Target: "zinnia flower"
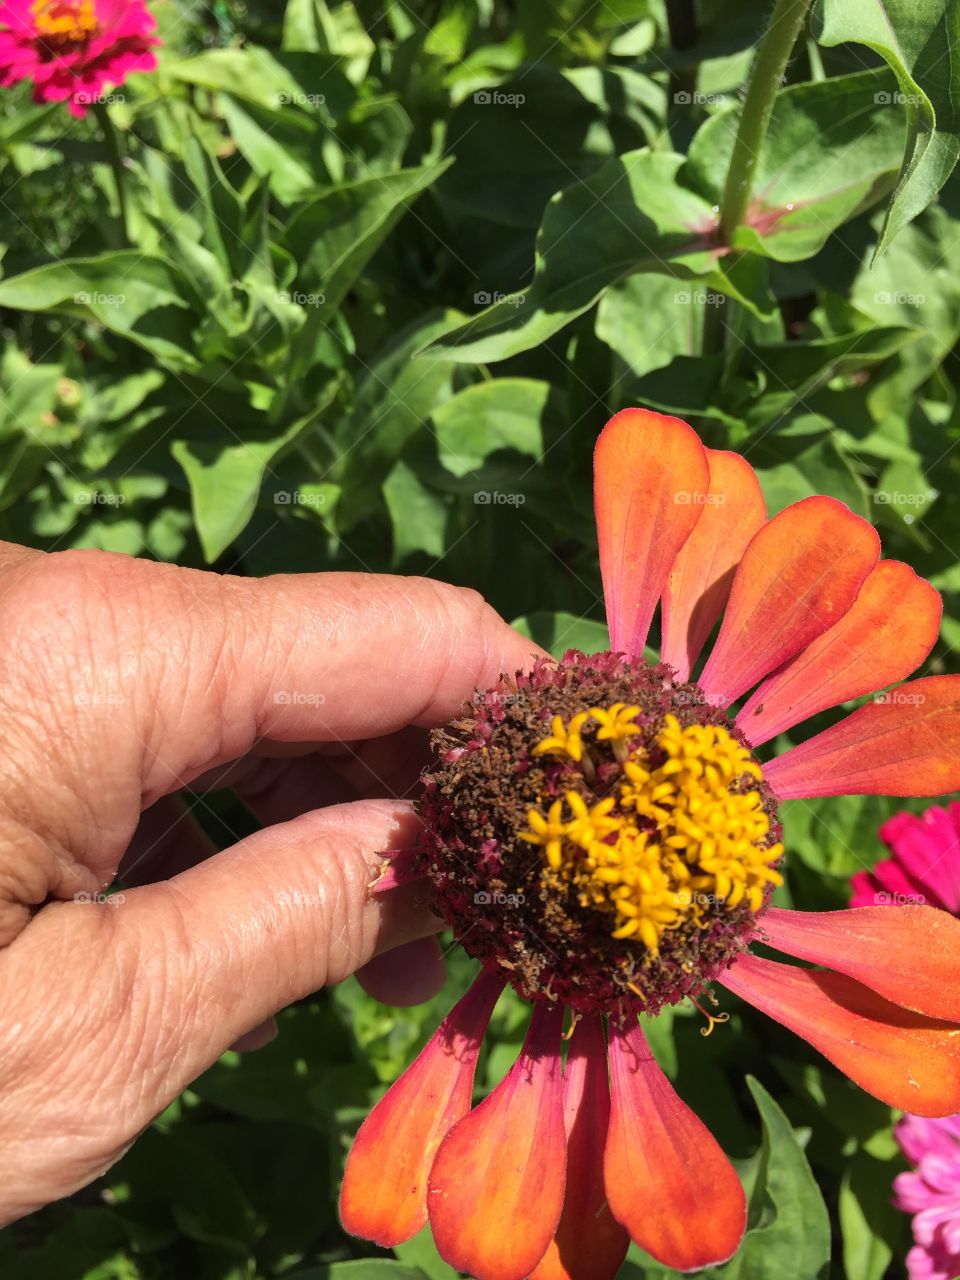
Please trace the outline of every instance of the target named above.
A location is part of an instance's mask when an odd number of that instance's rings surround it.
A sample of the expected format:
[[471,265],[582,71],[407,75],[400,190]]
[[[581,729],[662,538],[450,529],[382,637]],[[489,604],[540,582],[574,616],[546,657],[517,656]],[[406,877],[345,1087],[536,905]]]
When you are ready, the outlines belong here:
[[857,872],[851,879],[852,892],[851,906],[915,903],[928,903],[960,916],[960,803],[954,802],[947,808],[932,805],[920,817],[904,812],[896,813],[880,827],[880,837],[891,850],[892,856],[877,863],[871,872]]
[[[914,1172],[899,1174],[894,1183],[897,1207],[913,1216],[914,1245],[906,1259],[910,1280],[953,1280],[960,1275],[960,1114],[936,1119],[907,1114],[897,1125],[894,1133],[905,1156],[916,1167]],[[919,816],[902,812],[896,814],[879,829],[893,856],[877,864],[872,871],[854,875],[852,905],[910,903],[932,903],[957,915],[960,911],[960,802],[945,808],[933,806]]]
[[[595,451],[595,510],[612,653],[546,660],[478,695],[435,739],[436,763],[424,777],[422,846],[390,858],[378,890],[415,877],[482,972],[418,1057],[375,1107],[357,1134],[345,1171],[340,1208],[345,1229],[388,1247],[410,1238],[429,1221],[441,1256],[481,1280],[611,1280],[632,1238],[659,1262],[684,1272],[719,1263],[735,1254],[745,1229],[746,1205],[740,1179],[706,1126],[679,1098],[649,1049],[638,1019],[689,998],[716,1007],[715,982],[799,1034],[866,1090],[893,1106],[930,1116],[960,1111],[960,921],[927,905],[881,906],[823,914],[772,908],[783,850],[777,805],[785,799],[855,793],[940,794],[960,786],[960,677],[923,678],[876,699],[767,763],[757,750],[777,734],[831,706],[901,681],[923,662],[937,637],[941,607],[937,593],[901,562],[881,562],[875,529],[832,497],[808,497],[768,520],[758,481],[743,457],[705,448],[686,423],[646,411],[626,409],[605,426]],[[475,1065],[491,1011],[507,981],[534,1009],[519,1060],[489,1096],[471,1110]],[[663,662],[645,663],[642,650],[659,599]],[[754,939],[814,967],[752,955]],[[720,633],[694,683],[689,677],[720,614]]]
[[7,88],[29,78],[33,83],[33,98],[36,103],[68,101],[71,114],[82,119],[91,104],[102,96],[107,85],[120,86],[131,72],[154,70],[157,61],[151,49],[161,42],[150,34],[157,23],[142,0],[1,0],[0,11],[0,61],[0,84]]
[[908,1114],[899,1122],[894,1133],[907,1159],[916,1166],[915,1172],[901,1173],[895,1180],[898,1207],[913,1215],[914,1246],[907,1255],[907,1267],[910,1280],[955,1280],[960,1274],[960,1115],[931,1120]]

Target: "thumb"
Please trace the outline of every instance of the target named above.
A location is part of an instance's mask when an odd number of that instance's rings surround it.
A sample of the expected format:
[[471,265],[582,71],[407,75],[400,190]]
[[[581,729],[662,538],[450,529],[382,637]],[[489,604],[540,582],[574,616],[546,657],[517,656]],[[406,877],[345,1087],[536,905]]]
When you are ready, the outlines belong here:
[[372,895],[368,888],[378,878],[383,851],[412,844],[421,826],[410,805],[398,800],[370,800],[328,807],[253,834],[223,853],[168,880],[146,887],[133,896],[128,924],[148,946],[170,946],[170,937],[178,938],[176,964],[167,965],[163,998],[165,1022],[180,1027],[181,1044],[175,1059],[183,1086],[238,1038],[284,1006],[325,985],[341,981],[379,954],[434,933],[442,923],[429,911],[422,885],[408,884],[383,895]]
[[[411,844],[420,825],[409,804],[381,799],[331,807],[264,830],[170,880],[131,890],[101,903],[78,901],[48,905],[0,956],[0,1223],[81,1187],[109,1167],[141,1129],[234,1042],[281,1007],[349,974],[380,952],[431,934],[439,926],[416,883],[376,896],[368,894],[384,850]],[[69,1159],[64,1156],[64,1134],[70,1134]]]

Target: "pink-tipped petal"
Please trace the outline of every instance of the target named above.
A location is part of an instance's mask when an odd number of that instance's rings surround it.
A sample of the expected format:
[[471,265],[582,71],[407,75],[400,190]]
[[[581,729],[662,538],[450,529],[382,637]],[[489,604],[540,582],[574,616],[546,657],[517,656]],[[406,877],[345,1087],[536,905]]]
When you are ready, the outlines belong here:
[[737,568],[720,632],[698,683],[711,700],[720,705],[728,705],[838,622],[854,603],[863,584],[879,559],[879,537],[871,525],[832,497],[810,497],[787,507],[760,529],[748,544]]
[[960,676],[935,676],[914,681],[874,699],[833,726],[788,751],[763,768],[766,779],[780,800],[835,795],[877,794],[899,796],[934,796],[960,789]]
[[766,521],[766,506],[756,473],[744,458],[733,452],[706,449],[711,484],[702,515],[678,555],[670,573],[662,597],[662,660],[673,667],[679,679],[686,681],[714,625],[722,613],[730,593],[735,569],[750,540]]
[[724,1262],[738,1249],[746,1224],[746,1203],[742,1186],[726,1155],[696,1115],[681,1101],[656,1062],[638,1024],[617,1028],[611,1024],[609,1031],[612,1105],[605,1157],[605,1181],[610,1209],[638,1244],[660,1262],[676,1270],[689,1271]]
[[346,1231],[388,1248],[413,1237],[427,1222],[427,1178],[436,1151],[448,1131],[470,1109],[477,1056],[491,1013],[505,982],[501,977],[483,973],[450,1013],[425,1048],[372,1111],[359,1130],[348,1159],[340,1199],[341,1220]]
[[695,432],[679,419],[640,409],[626,409],[614,416],[599,434],[594,455],[594,496],[602,579],[612,649],[635,657],[642,654],[650,623],[671,567],[701,515],[709,486],[709,472],[705,450]]
[[943,604],[938,592],[904,563],[882,560],[868,576],[854,604],[842,619],[758,687],[740,712],[736,723],[754,747],[825,709],[905,679],[919,667],[937,641]]
[[717,981],[807,1041],[862,1088],[890,1106],[927,1116],[943,1116],[960,1110],[960,1026],[903,1009],[844,974],[785,965],[744,953]]
[[772,908],[761,917],[763,940],[780,952],[846,974],[897,1005],[936,1018],[960,1022],[960,920],[931,906],[903,905],[899,906],[873,906],[828,912],[804,912]]
[[598,1017],[586,1016],[579,1020],[570,1042],[564,1077],[564,1104],[567,1145],[567,1178],[563,1210],[554,1240],[533,1273],[530,1280],[614,1280],[628,1249],[629,1234],[613,1217],[607,1204],[603,1173],[603,1159],[610,1107],[606,1049],[602,1025]]
[[555,1233],[563,1206],[566,1156],[561,1065],[562,1007],[536,1003],[528,1035],[516,1064],[494,1091],[447,1134],[437,1153],[429,1179],[429,1215],[437,1250],[451,1266],[483,1280],[525,1280],[543,1257]]

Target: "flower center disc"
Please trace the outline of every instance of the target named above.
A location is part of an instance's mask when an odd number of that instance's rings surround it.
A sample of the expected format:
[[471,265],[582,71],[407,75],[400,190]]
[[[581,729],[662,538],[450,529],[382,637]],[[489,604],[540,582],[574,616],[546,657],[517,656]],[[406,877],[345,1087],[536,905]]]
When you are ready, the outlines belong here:
[[421,866],[432,882],[435,905],[469,954],[507,971],[516,990],[527,999],[559,1000],[585,1012],[656,1011],[700,990],[742,951],[781,876],[775,868],[783,852],[775,805],[759,765],[724,712],[710,705],[695,685],[673,682],[671,669],[613,655],[570,653],[559,664],[539,661],[533,672],[478,695],[460,718],[433,736],[439,764],[427,773],[421,811],[427,827]]
[[61,53],[83,45],[96,33],[97,25],[93,0],[34,0],[31,10],[37,35],[52,52]]

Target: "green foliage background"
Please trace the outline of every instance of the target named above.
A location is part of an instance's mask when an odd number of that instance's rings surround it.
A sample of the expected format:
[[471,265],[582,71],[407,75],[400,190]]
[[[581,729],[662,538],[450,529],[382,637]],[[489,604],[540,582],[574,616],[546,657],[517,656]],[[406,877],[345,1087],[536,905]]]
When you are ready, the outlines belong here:
[[[606,645],[591,504],[591,448],[601,425],[616,409],[638,403],[687,417],[710,445],[740,449],[758,470],[771,512],[814,492],[833,494],[879,526],[888,556],[907,560],[945,594],[943,637],[925,671],[956,671],[960,628],[960,502],[955,345],[960,334],[960,185],[951,175],[960,147],[949,46],[960,38],[957,6],[920,0],[822,0],[796,45],[759,160],[747,219],[721,254],[714,231],[744,89],[768,13],[752,0],[430,0],[197,4],[157,0],[163,47],[157,73],[133,78],[81,123],[12,89],[0,98],[0,325],[0,536],[42,548],[96,547],[245,574],[342,569],[423,573],[474,586],[552,650]],[[380,1008],[350,982],[283,1012],[279,1040],[244,1059],[229,1053],[174,1105],[98,1185],[0,1234],[0,1280],[130,1280],[141,1277],[439,1280],[453,1274],[423,1237],[387,1256],[343,1236],[333,1206],[346,1149],[369,1105],[410,1061],[472,972],[454,948],[447,992],[421,1009]],[[744,1280],[900,1277],[909,1226],[888,1204],[899,1162],[888,1109],[859,1093],[802,1043],[743,1008],[707,1042],[686,1009],[650,1028],[663,1066],[738,1162],[751,1195],[745,1250],[714,1276]],[[844,906],[850,874],[879,857],[877,827],[896,802],[864,797],[787,805],[788,901],[808,908]],[[509,995],[499,1004],[477,1081],[482,1093],[504,1074],[523,1037],[525,1010]],[[104,128],[121,139],[125,210],[120,208]],[[633,1249],[621,1275],[656,1280],[667,1274]],[[222,799],[220,835],[247,819]]]

